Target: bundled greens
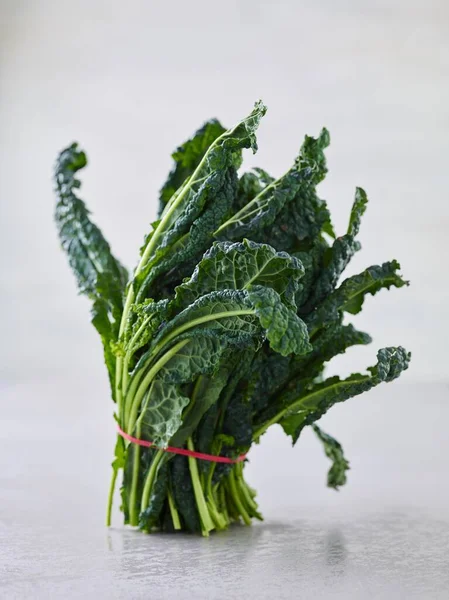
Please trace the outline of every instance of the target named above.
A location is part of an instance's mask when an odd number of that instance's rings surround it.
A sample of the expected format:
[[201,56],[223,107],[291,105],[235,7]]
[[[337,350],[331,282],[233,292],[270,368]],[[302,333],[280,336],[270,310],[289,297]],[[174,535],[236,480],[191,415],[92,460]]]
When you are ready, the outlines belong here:
[[[123,472],[121,493],[124,522],[148,532],[153,530],[209,532],[226,528],[233,521],[260,519],[253,489],[244,480],[244,462],[220,463],[165,451],[170,447],[235,459],[246,453],[271,425],[278,423],[295,444],[305,426],[312,427],[332,464],[328,476],[328,486],[336,489],[345,483],[349,464],[339,443],[315,424],[334,405],[398,377],[408,366],[410,354],[400,346],[378,350],[376,366],[343,379],[323,376],[326,363],[351,346],[369,344],[370,337],[346,322],[346,315],[360,312],[366,295],[405,284],[396,261],[372,267],[339,283],[343,271],[360,245],[356,238],[367,203],[366,193],[358,187],[346,233],[336,238],[325,201],[318,196],[316,189],[327,173],[324,150],[329,144],[329,134],[324,128],[317,139],[307,136],[290,169],[277,180],[260,168],[240,175],[243,148],[257,150],[256,131],[267,108],[259,101],[249,115],[228,131],[216,120],[209,121],[173,153],[174,166],[160,192],[159,214],[143,244],[138,264],[131,277],[118,261],[78,195],[77,173],[88,161],[75,143],[60,153],[54,174],[57,192],[56,221],[62,245],[68,256],[80,290],[92,300],[92,321],[101,337],[119,427],[108,506],[108,524],[118,473]],[[128,440],[128,436],[155,443],[149,448]]]

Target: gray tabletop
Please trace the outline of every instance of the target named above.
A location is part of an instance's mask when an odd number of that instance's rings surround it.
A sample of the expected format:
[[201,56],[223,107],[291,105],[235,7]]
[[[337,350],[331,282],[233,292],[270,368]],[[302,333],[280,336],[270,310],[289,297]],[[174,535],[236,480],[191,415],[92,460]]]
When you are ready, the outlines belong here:
[[265,436],[262,443],[251,452],[247,478],[259,491],[259,502],[266,521],[249,528],[239,526],[206,539],[188,535],[144,534],[121,527],[118,510],[111,530],[104,527],[104,510],[114,433],[105,384],[60,381],[47,384],[11,386],[2,388],[2,417],[0,471],[0,565],[2,597],[19,598],[275,598],[439,599],[449,597],[449,490],[447,470],[448,441],[446,433],[449,416],[448,387],[400,384],[381,387],[368,397],[335,409],[322,423],[344,443],[351,465],[347,487],[336,493],[324,487],[327,461],[312,436],[306,433],[294,450],[276,427]]

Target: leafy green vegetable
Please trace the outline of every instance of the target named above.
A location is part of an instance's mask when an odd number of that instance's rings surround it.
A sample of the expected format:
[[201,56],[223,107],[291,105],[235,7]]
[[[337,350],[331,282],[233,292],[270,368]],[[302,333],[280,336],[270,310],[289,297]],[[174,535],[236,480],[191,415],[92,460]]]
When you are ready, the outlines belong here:
[[[378,363],[365,374],[325,378],[326,363],[349,348],[370,343],[371,337],[344,320],[361,311],[366,295],[408,284],[398,273],[399,265],[395,260],[368,269],[338,284],[346,265],[360,246],[357,237],[367,202],[365,191],[358,187],[346,234],[336,238],[326,203],[316,189],[327,173],[326,150],[331,138],[325,128],[317,138],[306,136],[292,167],[281,177],[274,178],[261,168],[239,175],[243,149],[257,150],[256,131],[267,108],[258,101],[250,114],[229,130],[211,119],[173,153],[174,165],[160,191],[159,214],[143,244],[139,263],[130,279],[76,193],[81,184],[75,176],[88,160],[75,143],[59,154],[55,174],[57,196],[56,219],[62,246],[66,252],[80,289],[92,301],[92,321],[101,337],[116,410],[115,419],[126,436],[117,438],[108,503],[108,525],[118,474],[123,471],[122,506],[125,522],[148,532],[185,530],[208,535],[210,531],[226,529],[233,520],[250,524],[253,518],[261,519],[252,489],[245,483],[243,462],[231,462],[250,448],[272,424],[280,424],[295,444],[305,426],[312,426],[332,464],[328,474],[328,486],[337,489],[345,483],[349,466],[340,444],[315,424],[332,406],[394,379],[409,366],[410,354],[400,346],[378,350]],[[230,458],[227,464],[181,456],[171,451],[172,447]],[[128,441],[128,435],[153,443],[144,446]]]

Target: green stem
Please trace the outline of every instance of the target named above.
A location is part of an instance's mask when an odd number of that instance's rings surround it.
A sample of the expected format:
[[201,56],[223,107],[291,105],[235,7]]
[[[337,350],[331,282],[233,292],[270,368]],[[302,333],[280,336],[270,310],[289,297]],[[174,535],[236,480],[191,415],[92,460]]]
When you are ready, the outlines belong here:
[[177,509],[170,489],[168,489],[168,499],[169,507],[173,524],[175,530],[181,530],[181,524],[178,511]]
[[[122,407],[122,397],[123,393],[122,388],[122,366],[123,360],[121,356],[118,356],[116,360],[115,381],[115,387],[116,399],[118,407],[118,414],[120,418]],[[128,289],[125,303],[122,314],[119,331],[118,340],[121,339],[125,330],[129,314],[134,298],[134,293],[133,284],[131,283]]]
[[[212,494],[212,483],[213,475],[217,463],[212,462],[209,467],[209,471],[207,475],[207,479],[206,488],[208,490],[208,494]],[[214,452],[214,454],[219,455],[219,450],[218,452]]]
[[[129,431],[133,431],[141,401],[148,385],[151,381],[157,371],[151,370],[143,384],[138,390],[131,406],[130,424],[126,422],[126,415],[121,416],[122,410],[122,393],[123,361],[122,357],[117,357],[116,366],[115,387],[119,418],[121,424],[126,426]],[[140,261],[134,273],[134,278],[140,273],[147,263],[149,258],[154,250],[161,235],[171,216],[182,200],[190,186],[186,186],[179,194],[163,216],[158,226],[151,237],[143,253]],[[138,517],[136,514],[136,504],[137,484],[140,453],[139,446],[135,446],[134,451],[133,476],[131,494],[131,507],[130,518],[131,524],[136,524]],[[132,304],[135,296],[134,285],[130,282],[127,293],[121,319],[118,339],[122,338],[125,331]],[[197,167],[192,175],[191,180],[195,180],[195,178],[201,170],[207,159],[208,151]],[[209,150],[217,143],[218,138],[212,145]],[[168,355],[167,360],[172,357]],[[162,363],[159,368],[164,364]]]
[[[138,420],[138,415],[141,403],[144,396],[147,391],[150,384],[156,375],[163,366],[181,349],[191,340],[185,339],[174,346],[159,359],[148,372],[142,381],[133,398],[129,417],[127,425],[127,430],[131,435]],[[141,412],[141,416],[144,412],[144,408]]]
[[242,495],[242,500],[246,506],[248,514],[252,517],[256,518],[261,521],[264,521],[263,516],[259,512],[257,503],[255,502],[250,490],[243,478],[238,478],[237,482]]
[[239,522],[240,516],[234,500],[230,486],[229,481],[226,481],[225,496],[225,505],[231,521]]
[[145,374],[148,364],[152,361],[149,361],[147,365],[145,365],[136,373],[133,376],[125,397],[124,399],[123,416],[123,427],[126,431],[128,428],[128,424],[132,403],[134,397],[141,380]]
[[235,128],[229,132],[226,132],[217,138],[211,145],[194,171],[184,187],[179,192],[173,202],[169,204],[164,211],[161,219],[157,227],[154,231],[144,251],[140,262],[137,268],[134,277],[143,269],[156,246],[159,239],[163,233],[173,213],[182,201],[184,197],[197,181],[196,179],[201,170],[206,162],[211,151],[225,135],[231,135],[235,129]]
[[208,509],[217,530],[222,530],[226,528],[227,524],[226,520],[222,514],[220,513],[212,496],[208,496],[207,503]]
[[118,468],[113,468],[113,471],[110,484],[109,490],[107,507],[106,526],[110,528],[111,522],[112,509],[113,503],[113,499],[115,488],[118,472]]
[[256,503],[249,493],[248,489],[245,483],[240,479],[238,479],[238,485],[242,495],[243,499],[244,500],[246,504],[248,509],[253,512],[257,512],[258,507]]
[[230,490],[235,506],[242,517],[242,518],[246,525],[251,525],[251,519],[248,514],[243,504],[238,491],[235,479],[234,470],[231,470],[228,478],[229,482]]
[[[217,463],[211,462],[209,465],[209,469],[207,475],[206,485],[206,489],[209,495],[212,495],[212,482],[213,476]],[[216,455],[220,455],[222,446],[222,442],[218,441],[213,443],[212,448],[212,453]]]
[[117,415],[121,426],[123,423],[122,419],[123,419],[122,413],[123,409],[123,399],[121,386],[121,382],[122,358],[118,356],[116,359],[115,382],[115,397],[117,405]]
[[202,384],[204,379],[204,375],[199,375],[194,385],[189,404],[186,407],[183,412],[183,422],[185,423],[188,416],[192,410],[197,400],[198,394],[201,389]]
[[[214,491],[212,487],[212,480],[214,469],[217,463],[211,463],[209,469],[207,476],[205,487],[207,496],[207,504],[211,515],[214,522],[216,526],[219,530],[225,529],[227,525],[227,521],[226,517],[222,514],[216,503]],[[219,455],[219,451],[215,453]]]
[[125,395],[127,390],[129,374],[129,364],[134,352],[134,347],[140,336],[151,319],[151,315],[149,315],[142,323],[131,339],[128,345],[128,349],[125,354],[123,361],[123,366],[121,370],[122,374],[122,380],[121,385],[122,395]]
[[237,485],[241,493],[242,498],[250,512],[257,512],[258,507],[256,503],[250,493],[247,485],[244,479],[243,474],[243,464],[239,463],[235,468],[235,476]]
[[214,233],[214,236],[227,227],[231,224],[240,221],[244,218],[254,213],[258,212],[259,207],[253,210],[249,213],[247,213],[248,209],[259,202],[261,198],[279,182],[279,180],[275,180],[267,186],[257,195],[241,209],[236,213],[227,221],[220,226]]
[[[129,512],[130,510],[130,525],[137,526],[139,521],[139,513],[137,505],[137,494],[139,474],[140,460],[140,446],[137,444],[133,444],[133,460],[132,475]],[[136,427],[136,437],[140,438],[140,427]]]
[[164,450],[158,450],[155,455],[153,459],[150,467],[146,476],[141,500],[141,512],[145,511],[149,504],[150,497],[151,491],[154,481],[159,464],[164,454]]
[[[214,529],[214,524],[211,518],[204,496],[200,481],[196,459],[190,456],[188,458],[190,472],[196,501],[200,517],[202,528],[202,532],[204,536],[208,536],[210,531]],[[187,446],[190,451],[195,451],[192,439],[188,437]]]
[[162,339],[153,351],[153,356],[157,355],[160,350],[173,339],[185,331],[189,329],[210,321],[237,316],[256,314],[254,309],[238,309],[240,310],[226,311],[217,313],[213,313],[189,321],[183,325],[182,325],[170,333],[167,337]]
[[226,498],[225,489],[223,485],[220,485],[220,486],[217,491],[218,500],[221,511],[226,522],[228,525],[231,521],[226,502]]

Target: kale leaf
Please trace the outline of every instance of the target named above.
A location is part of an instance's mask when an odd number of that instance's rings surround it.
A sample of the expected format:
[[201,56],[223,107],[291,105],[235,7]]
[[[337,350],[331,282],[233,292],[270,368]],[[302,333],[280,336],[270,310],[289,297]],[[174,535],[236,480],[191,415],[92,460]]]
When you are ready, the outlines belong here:
[[84,203],[75,192],[81,185],[80,180],[76,178],[76,173],[87,165],[87,158],[84,152],[78,149],[78,145],[74,143],[59,154],[55,168],[55,180],[58,199],[55,211],[55,219],[62,248],[67,252],[70,265],[75,275],[80,292],[88,296],[92,301],[92,322],[103,340],[104,356],[110,379],[113,397],[115,392],[113,383],[115,366],[115,357],[111,345],[116,339],[123,306],[123,298],[128,277],[127,271],[112,254],[109,245],[98,227],[90,220],[89,213]]
[[341,444],[334,438],[322,430],[315,424],[311,426],[318,438],[322,443],[326,456],[333,462],[328,472],[327,479],[327,486],[336,490],[341,486],[345,484],[347,480],[346,471],[349,470],[349,463],[345,458]]

